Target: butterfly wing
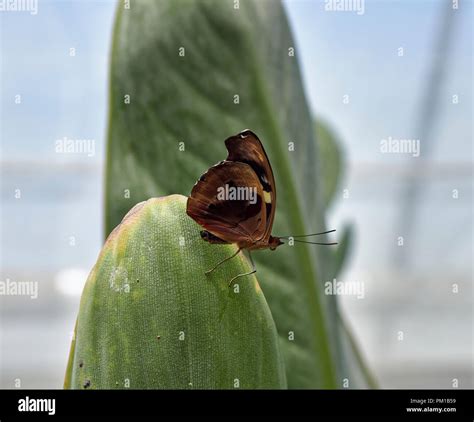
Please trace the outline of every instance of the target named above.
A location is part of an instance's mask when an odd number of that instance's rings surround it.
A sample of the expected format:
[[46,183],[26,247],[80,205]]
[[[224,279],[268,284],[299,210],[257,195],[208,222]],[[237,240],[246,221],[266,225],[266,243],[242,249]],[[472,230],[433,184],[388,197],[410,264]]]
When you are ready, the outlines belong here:
[[[228,161],[222,161],[205,172],[194,186],[187,202],[187,214],[211,234],[229,243],[246,244],[251,244],[264,237],[266,226],[266,208],[264,202],[264,194],[258,177],[251,167],[245,163]],[[226,184],[229,188],[236,187],[244,187],[253,189],[255,197],[244,200],[230,200],[219,195],[219,188],[225,189]]]
[[268,240],[271,234],[276,207],[276,187],[273,172],[268,158],[262,144],[256,134],[249,130],[244,130],[239,134],[228,138],[225,142],[228,153],[227,161],[246,163],[251,167],[257,176],[262,188],[263,193],[264,207],[266,211],[266,224],[263,239]]

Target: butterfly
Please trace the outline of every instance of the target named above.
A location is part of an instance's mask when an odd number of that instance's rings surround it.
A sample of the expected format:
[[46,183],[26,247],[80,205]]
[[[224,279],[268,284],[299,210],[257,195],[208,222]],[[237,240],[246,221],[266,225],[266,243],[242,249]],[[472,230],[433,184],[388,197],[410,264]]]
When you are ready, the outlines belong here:
[[[330,233],[336,230],[297,236],[271,236],[272,228],[275,215],[277,198],[275,181],[270,162],[261,142],[255,133],[247,129],[224,140],[228,153],[227,158],[211,167],[201,176],[192,189],[191,194],[188,198],[186,213],[204,229],[200,232],[202,239],[212,244],[235,244],[239,247],[234,254],[221,261],[205,274],[210,273],[223,263],[234,257],[242,250],[250,251],[268,248],[274,250],[285,242],[281,240],[290,238],[297,242],[325,245],[333,245],[338,243],[325,243],[307,242],[293,238]],[[237,278],[255,273],[256,269],[249,253],[253,268],[250,272],[238,275],[230,281],[229,285]]]

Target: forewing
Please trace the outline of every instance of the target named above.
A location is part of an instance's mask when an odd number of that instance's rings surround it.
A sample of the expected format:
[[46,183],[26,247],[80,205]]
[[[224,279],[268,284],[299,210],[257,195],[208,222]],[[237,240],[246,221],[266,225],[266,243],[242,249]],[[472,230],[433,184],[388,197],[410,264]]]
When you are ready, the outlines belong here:
[[268,240],[271,234],[276,207],[276,187],[273,172],[268,158],[262,144],[256,134],[249,130],[245,130],[239,134],[228,138],[225,142],[228,153],[227,161],[239,162],[247,164],[251,167],[257,176],[262,187],[267,219],[266,222],[265,232],[263,238]]

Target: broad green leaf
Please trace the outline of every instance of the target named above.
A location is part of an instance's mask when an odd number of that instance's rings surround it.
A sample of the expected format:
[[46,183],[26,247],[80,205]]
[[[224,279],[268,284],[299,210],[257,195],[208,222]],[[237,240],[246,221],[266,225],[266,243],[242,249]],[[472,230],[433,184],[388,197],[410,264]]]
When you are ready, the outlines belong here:
[[[128,10],[119,4],[115,27],[111,66],[110,107],[106,178],[106,232],[110,232],[134,203],[151,197],[176,193],[188,195],[197,178],[212,165],[226,157],[224,139],[248,127],[257,133],[264,145],[274,170],[278,194],[276,218],[273,233],[277,235],[301,234],[324,230],[324,196],[320,186],[323,173],[318,166],[320,160],[312,121],[303,90],[298,63],[299,52],[292,37],[281,2],[270,0],[155,0],[136,0]],[[333,269],[332,254],[320,247],[299,244],[255,253],[258,275],[276,323],[284,356],[289,388],[334,388],[342,386],[344,348],[334,298],[328,299],[323,293],[323,284]]]
[[162,198],[154,198],[136,205],[109,237],[88,279],[83,293],[64,386],[77,389],[130,388],[203,389],[260,388],[286,388],[285,373],[275,325],[261,289],[255,276],[248,276],[238,279],[229,288],[228,281],[236,275],[248,272],[251,267],[244,256],[240,255],[229,261],[208,276],[203,274],[220,260],[235,253],[236,246],[215,246],[202,241],[199,234],[200,228],[185,214],[186,198],[178,194]]

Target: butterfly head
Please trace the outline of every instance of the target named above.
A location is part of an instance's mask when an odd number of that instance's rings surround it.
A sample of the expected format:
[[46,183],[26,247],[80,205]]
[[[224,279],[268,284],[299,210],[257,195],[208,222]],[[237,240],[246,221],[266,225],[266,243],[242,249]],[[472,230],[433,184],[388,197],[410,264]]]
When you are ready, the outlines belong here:
[[279,237],[270,236],[268,245],[271,250],[274,250],[279,246],[283,244],[284,244]]

